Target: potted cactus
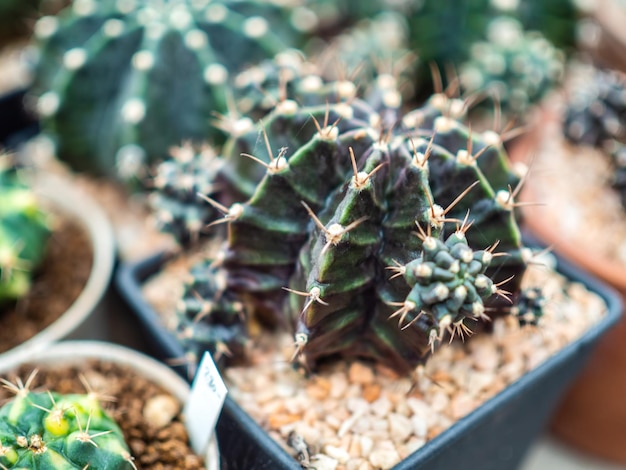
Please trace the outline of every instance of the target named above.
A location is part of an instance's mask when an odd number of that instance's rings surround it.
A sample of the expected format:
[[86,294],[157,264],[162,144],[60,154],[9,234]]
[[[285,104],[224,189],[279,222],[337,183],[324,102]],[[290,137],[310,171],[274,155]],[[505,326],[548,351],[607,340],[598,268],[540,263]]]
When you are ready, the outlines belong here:
[[[585,67],[577,70],[566,91],[567,100],[545,110],[543,123],[545,127],[526,139],[526,143],[535,147],[537,174],[522,195],[528,201],[544,203],[545,207],[530,209],[524,212],[527,223],[546,243],[552,244],[557,251],[619,290],[622,294],[626,293],[626,261],[622,249],[626,224],[624,209],[624,118],[626,82],[622,73]],[[567,396],[553,423],[553,428],[560,437],[582,449],[624,463],[626,455],[622,446],[624,435],[621,424],[626,416],[626,412],[619,399],[626,390],[626,376],[623,371],[626,355],[623,341],[625,325],[622,321],[600,344],[589,366]],[[593,412],[587,411],[585,407],[596,402],[600,403]],[[561,210],[559,218],[553,215]]]
[[[192,269],[176,306],[176,342],[152,322],[156,317],[138,291],[137,284],[162,266],[162,257],[121,270],[117,284],[144,315],[149,328],[166,337],[159,355],[183,355],[191,364],[207,349],[221,363],[233,365],[255,356],[255,388],[266,391],[271,382],[261,364],[282,363],[285,371],[291,355],[296,366],[313,374],[310,382],[285,382],[285,401],[300,387],[308,388],[329,379],[327,365],[335,360],[366,361],[362,369],[377,368],[406,384],[443,342],[485,327],[487,320],[511,313],[515,324],[536,323],[546,308],[542,291],[521,284],[534,255],[522,242],[515,211],[521,177],[510,165],[498,132],[473,132],[463,124],[464,102],[437,93],[423,107],[401,115],[401,100],[383,98],[400,96],[390,75],[374,81],[366,102],[351,81],[326,82],[316,74],[292,74],[281,83],[274,108],[255,127],[238,128],[220,152],[179,151],[157,171],[161,219],[185,242],[198,240],[198,227],[229,228],[222,247]],[[316,466],[345,464],[351,457],[331,443],[313,463],[309,450],[320,446],[302,435],[295,424],[304,419],[299,411],[287,411],[278,417],[259,411],[259,403],[240,386],[250,377],[238,379],[232,368],[225,370],[235,396],[248,412],[266,425],[293,457],[284,453],[233,403],[229,401],[218,431],[234,464],[249,465],[252,459],[272,468],[298,468],[297,460]],[[480,460],[480,468],[514,468],[533,437],[519,429],[510,432],[512,441],[491,443],[507,447],[509,454],[499,459],[483,448],[478,453],[469,446],[443,457],[440,446],[470,441],[459,431],[464,425],[480,434],[492,426],[497,413],[529,412],[518,397],[510,409],[487,405],[470,420],[450,431],[430,447],[407,453],[401,464],[399,452],[383,461],[380,452],[366,465],[403,468],[453,468],[470,454]],[[544,368],[533,377],[554,374],[541,408],[546,414],[560,393],[556,382],[568,380],[573,364],[558,373]],[[263,353],[259,330],[283,331],[283,335],[269,339],[275,348],[289,338],[289,355]],[[260,440],[262,448],[245,452],[242,434]],[[545,417],[536,416],[529,429],[539,430]],[[193,189],[207,191],[198,199],[188,198]],[[537,383],[531,380],[517,386],[527,391]],[[412,384],[418,388],[430,379],[422,377]]]
[[65,181],[43,176],[29,181],[10,164],[7,156],[0,157],[0,258],[0,321],[2,333],[0,363],[9,351],[30,350],[44,347],[51,342],[73,334],[107,335],[110,329],[104,325],[105,317],[100,307],[111,278],[114,259],[114,245],[109,225],[99,209],[80,194],[65,187]]
[[4,402],[0,412],[0,439],[3,451],[0,455],[0,464],[5,468],[46,468],[141,469],[169,467],[214,470],[219,469],[219,455],[214,438],[201,458],[191,451],[181,412],[182,407],[189,395],[189,386],[165,366],[135,351],[116,345],[91,341],[71,341],[57,344],[44,352],[14,355],[0,366],[0,376],[4,387],[0,392]]

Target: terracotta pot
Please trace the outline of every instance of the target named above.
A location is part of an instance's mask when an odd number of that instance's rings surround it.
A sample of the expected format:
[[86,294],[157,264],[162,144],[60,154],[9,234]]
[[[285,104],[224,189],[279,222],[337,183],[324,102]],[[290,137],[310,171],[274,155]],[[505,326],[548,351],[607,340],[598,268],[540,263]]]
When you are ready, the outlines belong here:
[[[584,370],[567,393],[552,420],[551,429],[561,439],[582,450],[610,460],[626,463],[626,346],[626,318],[623,314],[616,327],[601,339]],[[554,251],[616,288],[626,300],[626,266],[613,259],[595,253],[592,246],[582,245],[569,231],[560,229],[547,213],[539,208],[526,208],[524,212],[524,227],[552,247]],[[554,138],[549,134],[550,124],[554,124],[559,117],[556,113],[545,111],[538,118],[539,125],[511,150],[512,160],[528,162],[530,155],[538,149],[542,138]],[[538,183],[533,186],[531,176],[520,196],[522,201],[543,203],[537,189]],[[545,170],[539,160],[537,172]],[[536,181],[541,179],[537,174]]]
[[626,30],[624,26],[626,19],[626,9],[620,0],[594,0],[589,16],[580,32],[582,47],[587,50],[595,62],[599,65],[616,69],[626,72]]
[[112,277],[115,258],[115,244],[112,229],[105,215],[97,205],[82,193],[73,189],[68,181],[60,178],[44,175],[37,175],[31,185],[41,200],[59,212],[79,222],[87,234],[92,246],[93,257],[91,271],[82,291],[70,307],[51,324],[23,343],[0,355],[0,368],[4,362],[7,355],[24,351],[35,351],[46,348],[52,342],[70,338],[107,339],[113,326],[108,322],[108,313],[104,307],[104,299]]
[[[94,341],[66,341],[52,345],[43,351],[33,352],[25,350],[12,354],[0,364],[0,374],[5,374],[26,363],[35,363],[41,366],[52,365],[84,365],[88,360],[95,359],[128,367],[141,376],[166,390],[183,404],[190,394],[190,388],[188,384],[167,366],[141,353],[122,346],[109,343]],[[218,470],[220,466],[220,458],[216,440],[213,436],[207,448],[205,459],[207,470]]]

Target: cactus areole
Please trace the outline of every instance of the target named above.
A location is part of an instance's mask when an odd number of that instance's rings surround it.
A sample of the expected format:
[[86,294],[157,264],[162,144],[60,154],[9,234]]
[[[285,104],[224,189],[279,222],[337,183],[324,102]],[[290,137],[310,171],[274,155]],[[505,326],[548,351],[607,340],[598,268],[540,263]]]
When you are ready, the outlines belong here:
[[34,393],[7,383],[6,385],[15,388],[16,397],[0,409],[0,468],[8,469],[55,470],[83,469],[102,470],[129,470],[136,469],[120,429],[116,423],[105,413],[94,394],[80,395],[62,395],[54,393]]

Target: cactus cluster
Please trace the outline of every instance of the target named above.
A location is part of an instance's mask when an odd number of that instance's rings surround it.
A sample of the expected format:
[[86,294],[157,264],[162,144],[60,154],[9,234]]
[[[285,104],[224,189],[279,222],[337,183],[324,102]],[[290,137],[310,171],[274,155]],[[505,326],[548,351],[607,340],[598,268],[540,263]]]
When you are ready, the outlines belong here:
[[5,386],[12,388],[16,394],[15,398],[0,408],[0,466],[5,469],[31,469],[62,470],[73,469],[112,470],[129,470],[136,469],[120,428],[105,412],[94,394],[80,395],[75,394],[65,395],[48,392],[35,393],[28,390],[28,381],[24,388],[5,382]]
[[10,165],[8,157],[0,157],[0,304],[18,299],[26,294],[30,289],[33,274],[44,257],[46,244],[50,232],[48,226],[46,214],[41,210],[38,200],[30,188],[21,180],[15,167]]
[[564,71],[564,57],[562,52],[557,49],[538,32],[524,32],[521,23],[511,17],[501,16],[490,22],[487,31],[487,41],[478,41],[471,46],[470,57],[460,68],[460,79],[462,87],[468,93],[488,92],[496,96],[503,112],[510,116],[519,116],[524,114],[532,104],[536,103],[561,81]]
[[563,132],[567,140],[577,145],[587,145],[599,148],[609,154],[613,167],[613,177],[610,183],[619,192],[624,208],[626,208],[626,79],[623,74],[613,71],[596,70],[592,79],[587,81],[573,92],[565,112],[563,127]]
[[36,97],[36,106],[45,128],[55,140],[58,155],[75,169],[117,177],[131,177],[137,174],[144,163],[166,158],[168,149],[186,139],[196,142],[218,137],[208,124],[215,114],[227,112],[227,89],[231,75],[248,64],[273,56],[285,47],[284,35],[290,34],[288,23],[282,20],[283,10],[268,3],[251,0],[222,1],[162,0],[115,1],[77,0],[58,16],[43,16],[36,25],[35,33],[40,43],[33,93]]
[[[179,307],[180,335],[192,353],[206,349],[232,352],[231,346],[241,349],[241,337],[251,316],[263,324],[294,329],[297,347],[310,368],[333,354],[374,358],[403,373],[422,363],[447,332],[464,334],[486,315],[487,307],[497,312],[511,309],[502,288],[516,293],[527,263],[514,216],[514,190],[520,178],[511,171],[499,136],[495,132],[474,133],[457,119],[465,112],[464,102],[436,94],[424,107],[400,116],[401,99],[393,108],[375,100],[373,105],[359,98],[357,87],[348,81],[328,82],[308,76],[295,85],[306,83],[306,93],[284,97],[259,124],[229,141],[222,150],[223,165],[218,175],[221,191],[207,201],[223,215],[212,223],[228,223],[228,236],[221,259],[198,268]],[[508,257],[492,256],[497,241]],[[214,329],[226,319],[227,329]]]

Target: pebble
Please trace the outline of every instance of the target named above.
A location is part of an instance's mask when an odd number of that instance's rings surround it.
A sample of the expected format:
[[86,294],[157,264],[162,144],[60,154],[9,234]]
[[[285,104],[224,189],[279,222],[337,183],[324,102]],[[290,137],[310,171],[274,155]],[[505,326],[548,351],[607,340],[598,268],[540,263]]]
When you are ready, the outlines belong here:
[[326,455],[322,454],[317,454],[312,456],[310,460],[311,460],[312,467],[316,470],[336,470],[339,463],[338,461]]
[[345,464],[350,458],[350,454],[346,450],[342,448],[329,445],[327,445],[323,448],[323,452],[328,456],[340,463]]
[[167,425],[179,414],[181,407],[181,403],[173,397],[169,395],[157,395],[146,401],[143,410],[143,418],[156,429],[161,429]]
[[373,370],[369,367],[359,362],[355,361],[350,366],[348,373],[348,378],[351,383],[354,383],[364,385],[373,383],[374,379],[374,375]]
[[395,413],[391,413],[388,417],[390,436],[394,441],[398,442],[402,442],[409,438],[413,431],[413,426],[411,421],[408,417]]
[[376,449],[371,452],[369,456],[369,461],[371,465],[378,469],[386,470],[391,468],[398,463],[401,459],[399,453],[394,449]]
[[376,416],[383,417],[387,416],[392,410],[393,406],[390,400],[385,396],[381,396],[380,398],[371,404],[371,408],[373,412]]

